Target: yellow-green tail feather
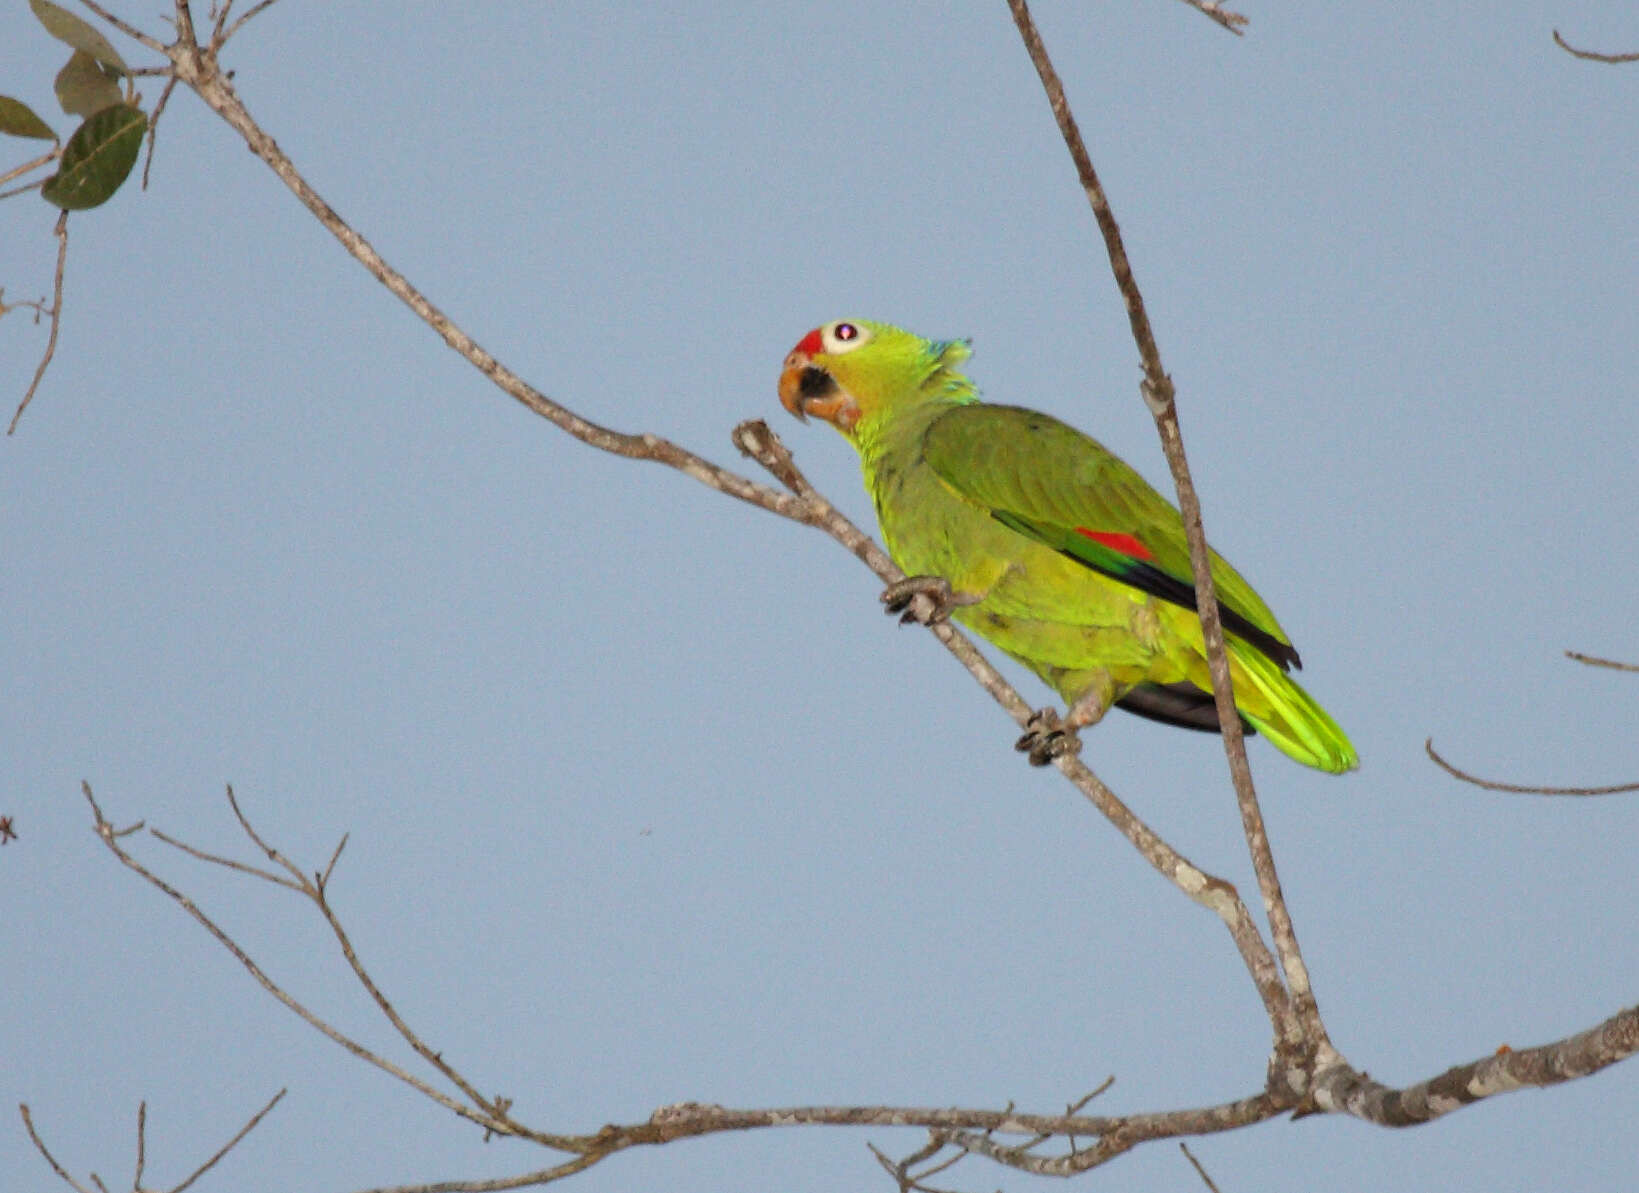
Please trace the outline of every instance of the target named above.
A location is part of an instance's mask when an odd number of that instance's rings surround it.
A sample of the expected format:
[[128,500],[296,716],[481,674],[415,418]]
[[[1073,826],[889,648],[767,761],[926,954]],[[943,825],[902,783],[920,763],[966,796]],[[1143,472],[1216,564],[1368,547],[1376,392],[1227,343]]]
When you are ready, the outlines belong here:
[[[1298,762],[1333,774],[1358,768],[1359,756],[1343,731],[1325,710],[1273,660],[1251,646],[1231,639],[1229,645],[1236,672],[1236,683],[1250,682],[1257,694],[1245,700],[1237,687],[1237,704],[1246,721],[1284,753]],[[1248,711],[1247,704],[1256,708],[1256,713]]]

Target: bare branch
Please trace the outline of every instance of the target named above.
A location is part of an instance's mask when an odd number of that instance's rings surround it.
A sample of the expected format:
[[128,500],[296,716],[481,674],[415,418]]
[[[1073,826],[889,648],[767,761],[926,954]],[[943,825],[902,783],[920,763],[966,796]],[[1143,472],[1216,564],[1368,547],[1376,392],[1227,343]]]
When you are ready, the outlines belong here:
[[[318,1016],[274,981],[245,951],[242,947],[183,893],[144,867],[119,842],[133,830],[116,830],[103,814],[88,784],[82,782],[82,791],[93,811],[95,830],[104,843],[122,863],[172,900],[226,948],[264,989],[311,1026],[352,1054],[397,1078],[452,1112],[489,1130],[504,1134],[521,1133],[511,1121],[501,1121],[485,1110],[468,1107],[349,1037]],[[557,1146],[556,1138],[521,1132],[548,1146]]]
[[1124,301],[1145,374],[1141,390],[1155,422],[1176,487],[1194,575],[1197,604],[1223,741],[1246,837],[1292,1004],[1289,1011],[1278,1010],[1260,985],[1276,1029],[1277,1049],[1297,1062],[1287,1066],[1287,1076],[1299,1078],[1307,1066],[1303,1053],[1331,1048],[1283,896],[1245,752],[1240,717],[1236,711],[1221,622],[1200,506],[1190,475],[1177,416],[1173,384],[1162,366],[1159,350],[1115,218],[1084,143],[1067,98],[1025,0],[1008,0],[1015,22],[1042,83],[1055,118],[1105,242],[1111,268]]
[[1242,14],[1225,9],[1215,0],[1183,0],[1187,4],[1207,16],[1222,27],[1239,37],[1244,35],[1243,29],[1249,22],[1249,18]]
[[265,870],[202,850],[172,837],[158,829],[150,829],[150,834],[165,843],[200,860],[252,875],[274,884],[301,892],[302,888],[299,883]]
[[1425,741],[1425,752],[1437,765],[1457,779],[1484,789],[1509,793],[1582,797],[1601,796],[1639,791],[1639,782],[1595,787],[1562,787],[1513,784],[1479,778],[1454,766],[1436,751],[1430,738]]
[[593,423],[534,389],[473,340],[395,269],[312,188],[273,139],[264,132],[245,109],[229,79],[218,70],[214,57],[184,37],[169,52],[177,77],[197,92],[203,101],[241,135],[254,153],[261,158],[345,249],[449,345],[512,398],[584,443],[612,454],[660,463],[678,470],[709,487],[798,522],[818,524],[805,501],[733,473],[657,435],[623,433]]
[[1639,1052],[1639,1005],[1622,1011],[1593,1028],[1552,1043],[1516,1051],[1505,1045],[1495,1053],[1453,1068],[1425,1082],[1402,1089],[1392,1089],[1344,1067],[1322,1070],[1315,1078],[1314,1104],[1324,1110],[1343,1113],[1388,1127],[1416,1126],[1488,1097],[1528,1087],[1543,1087],[1581,1078]]
[[[232,38],[248,22],[272,6],[278,0],[261,0],[254,4],[218,37],[213,35],[213,45],[218,48]],[[227,10],[232,5],[224,5],[224,20]]]
[[[56,160],[61,154],[61,145],[37,158],[13,168],[0,175],[0,186]],[[43,181],[15,189],[17,190],[0,193],[0,199],[43,185]]]
[[1639,673],[1639,664],[1630,663],[1588,655],[1580,652],[1568,650],[1564,652],[1566,658],[1589,665],[1613,669],[1621,671]]
[[53,234],[58,238],[58,252],[55,272],[53,301],[49,311],[49,331],[47,345],[30,384],[8,427],[7,435],[14,434],[20,419],[33,398],[54,355],[60,330],[62,307],[63,283],[68,243],[67,229],[68,211],[64,210],[60,212]]
[[51,1153],[37,1132],[33,1123],[29,1106],[24,1102],[19,1108],[27,1133],[31,1141],[47,1162],[55,1174],[78,1193],[91,1193],[85,1187],[73,1179]]
[[931,1159],[946,1147],[944,1133],[931,1131],[928,1144],[898,1161],[894,1161],[872,1143],[867,1146],[879,1163],[895,1180],[901,1193],[946,1193],[927,1184],[928,1178],[948,1169],[965,1158],[965,1153],[959,1151],[952,1156],[932,1165],[916,1174],[910,1170],[916,1165]]
[[158,40],[150,36],[111,13],[95,0],[80,0],[84,6],[123,34],[156,53],[165,54],[168,48]]
[[[287,1090],[281,1089],[259,1110],[251,1117],[239,1131],[216,1152],[183,1181],[171,1189],[168,1193],[181,1193],[212,1168],[252,1131],[286,1094]],[[140,1166],[136,1187],[140,1187]]]
[[148,120],[147,135],[147,152],[145,156],[141,185],[144,192],[148,188],[150,173],[157,146],[157,130],[160,119],[177,84],[177,79],[174,73],[168,73],[164,87]]
[[1190,1150],[1184,1141],[1179,1141],[1179,1147],[1183,1154],[1194,1168],[1211,1193],[1220,1193],[1218,1187],[1206,1171],[1203,1166]]
[[607,1153],[588,1153],[552,1167],[504,1178],[454,1180],[412,1185],[384,1186],[358,1191],[358,1193],[491,1193],[548,1184],[583,1171],[606,1157]]
[[133,1189],[138,1190],[142,1188],[143,1179],[146,1162],[146,1100],[139,1101],[139,1106],[137,1122],[137,1151],[133,1183]]
[[1577,58],[1613,64],[1618,64],[1639,61],[1639,52],[1608,54],[1578,49],[1567,43],[1556,28],[1552,34],[1554,41],[1563,49]]

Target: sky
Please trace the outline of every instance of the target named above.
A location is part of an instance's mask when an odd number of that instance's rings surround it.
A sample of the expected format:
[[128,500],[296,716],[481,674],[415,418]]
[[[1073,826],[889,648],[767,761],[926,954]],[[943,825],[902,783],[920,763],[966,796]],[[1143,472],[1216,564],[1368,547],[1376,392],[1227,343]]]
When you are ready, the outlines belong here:
[[[65,1166],[128,1186],[143,1099],[150,1185],[176,1183],[281,1087],[287,1098],[199,1189],[330,1190],[511,1174],[550,1162],[529,1144],[492,1140],[327,1042],[262,991],[220,945],[98,843],[79,785],[88,780],[107,813],[251,863],[225,784],[268,840],[311,871],[349,834],[330,894],[367,965],[431,1045],[540,1129],[584,1132],[676,1102],[958,1105],[1056,1111],[1114,1075],[1096,1112],[1211,1105],[1258,1089],[1270,1041],[1262,1009],[1219,921],[1161,880],[1057,774],[1029,769],[1010,747],[1017,730],[928,635],[882,617],[874,578],[834,542],[658,467],[598,455],[497,393],[351,261],[223,124],[182,92],[162,118],[150,187],[73,218],[61,341],[43,388],[0,455],[0,801],[19,838],[0,849],[0,1165],[12,1190],[58,1188],[11,1109],[22,1101]],[[1422,743],[1486,778],[1568,785],[1639,781],[1639,677],[1567,662],[1565,649],[1639,662],[1639,402],[1639,70],[1574,60],[1551,42],[1639,50],[1631,4],[1248,6],[1244,39],[1170,0],[1039,4],[1036,14],[1124,233],[1169,368],[1212,542],[1258,587],[1304,655],[1303,682],[1349,732],[1364,765],[1333,778],[1248,743],[1282,878],[1332,1039],[1354,1065],[1391,1084],[1587,1028],[1636,1000],[1638,797],[1552,801],[1477,790],[1435,769]],[[787,419],[774,394],[782,357],[810,327],[848,315],[974,340],[971,374],[990,399],[1041,408],[1091,432],[1160,486],[1167,480],[1126,322],[1089,211],[1004,4],[322,5],[283,0],[225,52],[243,99],[329,202],[477,340],[546,393],[608,426],[661,434],[739,470],[733,424],[767,417],[815,484],[860,524],[874,525],[852,450],[825,426]],[[1222,1190],[1609,1190],[1633,1182],[1639,1068],[1629,1061],[1581,1083],[1500,1097],[1413,1131],[1320,1116],[1191,1141]],[[618,1155],[561,1187],[578,1191],[892,1188],[865,1147],[915,1151],[918,1131],[801,1129],[718,1137]],[[136,835],[131,850],[197,901],[297,998],[401,1063],[414,1061],[368,1004],[311,905]],[[1175,846],[1257,902],[1219,741],[1116,715],[1085,735],[1083,759]],[[50,289],[53,212],[27,194],[0,204],[0,282],[12,302]],[[0,86],[68,130],[50,95],[62,52],[16,3],[0,21]],[[1077,1182],[1090,1189],[1203,1189],[1174,1144],[1158,1143]],[[18,312],[0,324],[0,389],[9,415],[45,345]],[[940,1176],[954,1190],[1049,1186],[972,1160]],[[153,5],[117,8],[160,34]],[[1002,660],[1030,701],[1049,693]]]

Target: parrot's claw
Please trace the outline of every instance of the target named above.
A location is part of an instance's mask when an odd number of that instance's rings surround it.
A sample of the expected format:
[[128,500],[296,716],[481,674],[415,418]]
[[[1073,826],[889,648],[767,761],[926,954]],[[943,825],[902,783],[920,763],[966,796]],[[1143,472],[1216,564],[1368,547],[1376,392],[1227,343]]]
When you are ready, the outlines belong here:
[[1016,750],[1027,754],[1029,763],[1034,766],[1046,766],[1057,757],[1080,752],[1081,744],[1074,728],[1067,726],[1054,708],[1049,707],[1036,711],[1025,724],[1026,731],[1015,743]]
[[981,598],[977,595],[955,592],[944,578],[930,575],[909,576],[889,585],[880,596],[888,615],[898,614],[901,624],[917,623],[925,626],[944,621],[958,608],[976,603]]

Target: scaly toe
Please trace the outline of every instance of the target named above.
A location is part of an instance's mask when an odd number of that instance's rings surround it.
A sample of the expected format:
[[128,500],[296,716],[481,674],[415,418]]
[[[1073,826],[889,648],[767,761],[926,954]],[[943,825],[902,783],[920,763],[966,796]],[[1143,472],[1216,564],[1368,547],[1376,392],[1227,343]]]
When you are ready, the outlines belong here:
[[1026,724],[1026,732],[1015,742],[1015,750],[1026,753],[1030,765],[1045,766],[1058,757],[1079,752],[1081,743],[1074,730],[1066,727],[1055,709],[1047,708],[1035,712]]
[[919,575],[907,577],[888,586],[880,596],[888,615],[898,614],[901,625],[914,623],[930,625],[947,619],[952,609],[962,602],[952,591],[948,582],[939,576]]

